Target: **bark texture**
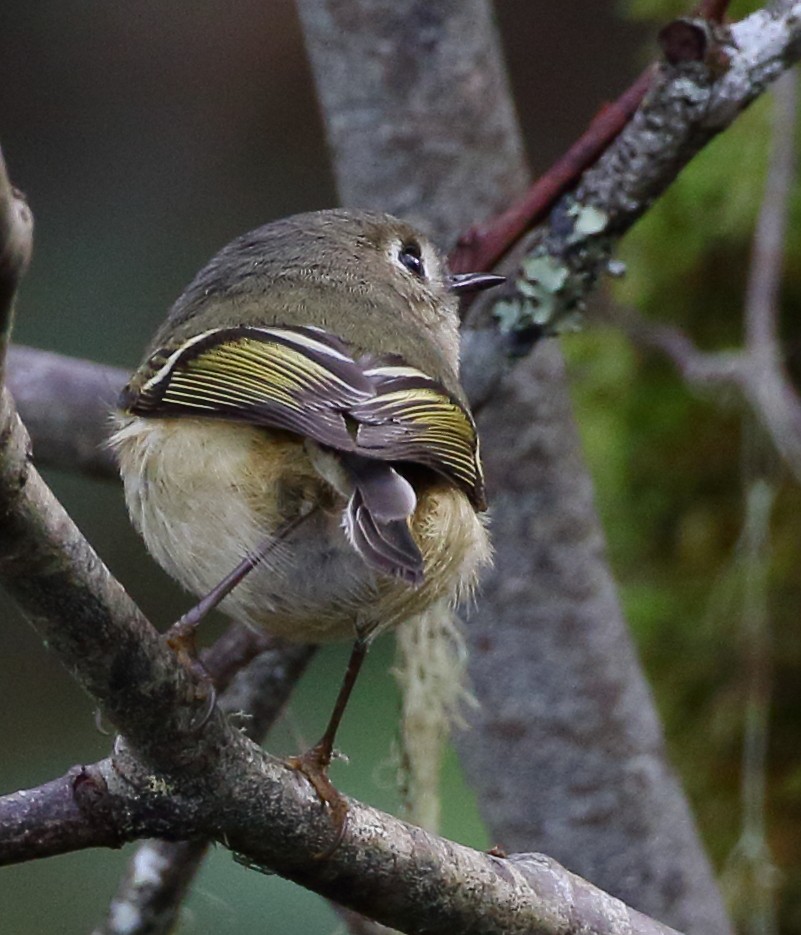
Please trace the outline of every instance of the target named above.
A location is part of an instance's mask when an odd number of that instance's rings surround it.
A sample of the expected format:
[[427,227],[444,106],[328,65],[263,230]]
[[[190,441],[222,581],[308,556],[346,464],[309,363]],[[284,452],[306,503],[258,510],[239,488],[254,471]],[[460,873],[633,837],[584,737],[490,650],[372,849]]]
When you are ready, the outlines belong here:
[[[543,348],[486,402],[481,419],[482,451],[490,488],[497,561],[468,627],[473,687],[482,707],[457,742],[470,780],[479,793],[479,806],[495,839],[505,848],[531,847],[553,854],[643,910],[698,935],[724,935],[731,930],[681,790],[666,760],[659,722],[621,614],[592,499],[592,485],[581,455],[557,348]],[[343,202],[378,207],[419,221],[447,244],[468,224],[504,206],[522,185],[526,172],[489,3],[475,2],[414,6],[414,12],[382,0],[301,0],[300,4]],[[503,347],[486,336],[469,342],[470,349],[493,360],[469,360],[466,367],[480,376],[501,372]]]
[[387,211],[402,216],[428,231],[443,248],[448,246],[479,217],[498,211],[520,192],[527,179],[521,139],[508,84],[491,5],[483,0],[413,0],[401,4],[388,0],[344,0],[299,0],[298,4],[330,146],[339,196],[343,205]]
[[657,918],[699,935],[730,931],[685,798],[666,758],[661,727],[620,609],[570,407],[562,361],[554,343],[543,343],[504,383],[480,418],[492,509],[497,570],[484,585],[481,602],[468,621],[472,675],[482,706],[470,714],[473,728],[458,737],[459,750],[478,793],[480,810],[499,845],[511,850],[534,846]]
[[34,457],[38,463],[104,476],[118,476],[111,452],[106,445],[109,429],[109,415],[128,376],[124,370],[28,347],[14,346],[8,350],[8,384],[32,441]]

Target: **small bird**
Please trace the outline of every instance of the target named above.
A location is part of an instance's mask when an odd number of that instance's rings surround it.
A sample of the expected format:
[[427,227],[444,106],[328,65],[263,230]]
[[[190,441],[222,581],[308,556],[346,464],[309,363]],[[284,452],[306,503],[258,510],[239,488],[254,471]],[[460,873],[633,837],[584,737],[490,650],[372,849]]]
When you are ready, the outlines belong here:
[[[346,210],[305,213],[260,227],[230,242],[202,269],[175,303],[120,398],[114,439],[131,520],[159,565],[199,597],[212,594],[232,569],[241,568],[234,584],[217,594],[230,617],[293,641],[315,642],[354,638],[355,671],[371,638],[442,600],[455,602],[472,588],[479,568],[489,562],[490,546],[481,513],[486,507],[476,430],[459,378],[458,295],[502,283],[502,277],[484,273],[453,275],[428,239],[408,224],[388,215]],[[328,731],[300,764],[323,796],[327,780],[320,780],[330,761],[335,730],[350,689],[344,685]]]

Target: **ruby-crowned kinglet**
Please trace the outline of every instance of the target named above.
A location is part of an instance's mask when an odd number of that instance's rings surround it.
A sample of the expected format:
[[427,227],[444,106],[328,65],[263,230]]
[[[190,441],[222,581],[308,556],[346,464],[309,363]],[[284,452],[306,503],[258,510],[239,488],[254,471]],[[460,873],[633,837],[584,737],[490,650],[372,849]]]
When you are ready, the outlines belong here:
[[190,591],[204,596],[244,557],[275,536],[275,546],[221,604],[230,617],[289,639],[312,642],[354,637],[364,640],[444,599],[454,601],[472,585],[478,568],[490,560],[487,534],[478,514],[486,508],[476,432],[459,380],[458,294],[499,284],[501,277],[484,274],[451,275],[431,242],[407,224],[387,215],[336,210],[304,214],[264,226],[233,241],[208,263],[174,305],[122,395],[114,438],[131,518],[156,560]]

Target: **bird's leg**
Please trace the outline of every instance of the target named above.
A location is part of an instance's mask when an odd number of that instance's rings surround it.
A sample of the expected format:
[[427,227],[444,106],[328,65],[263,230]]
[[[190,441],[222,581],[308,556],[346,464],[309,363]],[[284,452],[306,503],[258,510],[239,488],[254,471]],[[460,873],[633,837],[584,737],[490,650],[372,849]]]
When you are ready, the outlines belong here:
[[333,756],[334,743],[337,732],[367,651],[367,642],[362,638],[358,638],[354,643],[348,665],[331,715],[326,730],[319,741],[299,757],[291,758],[306,764],[311,764],[319,770],[326,770],[330,764]]
[[311,511],[301,514],[285,523],[271,536],[265,539],[257,549],[247,554],[233,570],[227,575],[206,595],[175,622],[166,632],[164,636],[166,643],[176,654],[181,662],[201,676],[204,680],[209,681],[209,677],[198,660],[196,644],[196,632],[199,625],[212,610],[216,608],[227,595],[276,548],[278,544],[311,515]]
[[321,801],[329,807],[337,832],[336,838],[332,846],[319,857],[329,856],[339,845],[347,827],[347,802],[334,786],[328,776],[328,769],[332,760],[335,737],[368,649],[368,642],[360,636],[354,643],[349,661],[329,722],[320,740],[302,755],[289,757],[286,762],[290,767],[299,771],[309,780]]
[[199,658],[196,640],[196,631],[202,621],[259,563],[271,550],[276,540],[269,538],[256,550],[250,553],[206,595],[170,626],[164,635],[164,640],[182,665],[196,676],[193,700],[204,702],[203,713],[195,719],[194,729],[199,730],[206,724],[216,704],[217,692],[213,678]]
[[196,604],[180,617],[165,633],[165,640],[170,648],[178,655],[182,662],[191,666],[197,662],[196,636],[197,628],[203,620],[247,575],[271,549],[274,543],[270,537],[255,551],[247,554],[238,565]]

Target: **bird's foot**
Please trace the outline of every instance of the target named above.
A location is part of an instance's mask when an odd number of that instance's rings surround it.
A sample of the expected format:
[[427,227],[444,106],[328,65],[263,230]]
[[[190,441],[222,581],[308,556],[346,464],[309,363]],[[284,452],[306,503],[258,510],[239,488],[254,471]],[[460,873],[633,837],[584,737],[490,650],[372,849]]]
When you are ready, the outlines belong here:
[[322,803],[328,808],[335,831],[334,842],[325,850],[315,855],[315,859],[328,859],[337,849],[343,840],[348,824],[348,804],[346,798],[335,788],[328,775],[328,770],[332,757],[330,745],[323,740],[302,754],[285,758],[286,765],[302,774],[310,782]]
[[163,636],[167,645],[175,654],[180,664],[194,675],[194,695],[191,701],[203,702],[203,710],[192,727],[199,731],[207,722],[216,703],[217,693],[213,678],[200,659],[196,639],[197,621],[188,619],[189,615],[184,615],[169,628]]

